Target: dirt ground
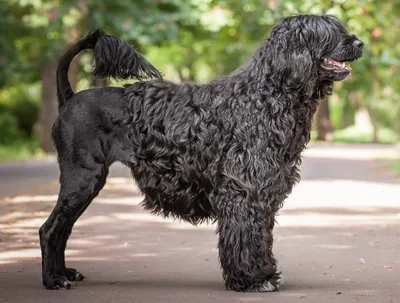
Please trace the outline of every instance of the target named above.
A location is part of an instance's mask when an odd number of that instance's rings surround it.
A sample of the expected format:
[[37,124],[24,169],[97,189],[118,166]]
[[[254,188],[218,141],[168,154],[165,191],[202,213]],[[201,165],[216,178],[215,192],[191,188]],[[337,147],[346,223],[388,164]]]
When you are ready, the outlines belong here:
[[0,166],[0,302],[128,302],[132,303],[153,302],[319,302],[400,302],[400,181],[375,160],[376,156],[400,155],[400,149],[391,147],[323,144],[310,147],[304,155],[302,178],[280,213],[275,231],[274,251],[285,279],[285,285],[280,292],[259,294],[234,292],[225,290],[218,261],[217,238],[212,225],[201,225],[197,227],[151,215],[139,206],[141,198],[130,177],[129,170],[119,165],[114,166],[105,188],[78,222],[68,243],[67,265],[81,271],[87,278],[82,282],[77,282],[71,290],[47,291],[41,285],[40,251],[38,241],[38,229],[48,216],[57,198],[58,186],[58,169],[54,159],[16,164],[4,164]]

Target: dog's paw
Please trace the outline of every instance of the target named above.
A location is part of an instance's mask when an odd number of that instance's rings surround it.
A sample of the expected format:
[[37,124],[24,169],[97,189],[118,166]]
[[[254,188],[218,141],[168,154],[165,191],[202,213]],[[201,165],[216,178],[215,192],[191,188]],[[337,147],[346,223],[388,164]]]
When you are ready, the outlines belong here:
[[68,268],[64,270],[62,276],[64,276],[70,281],[82,281],[85,277],[84,275],[76,270],[71,268]]
[[278,291],[280,288],[284,283],[284,277],[280,274],[277,273],[271,278],[263,283],[259,285],[252,286],[247,289],[246,292],[271,292]]
[[65,289],[70,289],[72,285],[72,283],[64,276],[55,276],[51,277],[48,277],[42,281],[45,288],[50,290]]

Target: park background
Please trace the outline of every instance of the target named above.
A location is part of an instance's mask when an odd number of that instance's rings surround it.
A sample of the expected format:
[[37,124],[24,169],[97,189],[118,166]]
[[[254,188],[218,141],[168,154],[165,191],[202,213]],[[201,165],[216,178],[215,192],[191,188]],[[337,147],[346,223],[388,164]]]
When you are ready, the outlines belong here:
[[[70,302],[187,303],[264,302],[287,303],[295,302],[386,303],[399,302],[400,294],[400,144],[400,0],[333,0],[329,1],[293,0],[134,0],[77,0],[73,1],[37,0],[0,0],[0,302]],[[348,80],[335,84],[334,95],[322,102],[315,120],[312,134],[313,140],[303,154],[300,183],[296,186],[279,213],[274,231],[274,253],[287,281],[281,292],[266,294],[236,293],[225,290],[218,260],[216,227],[213,223],[196,226],[152,215],[141,207],[142,195],[133,183],[130,170],[118,162],[113,164],[104,189],[76,224],[66,249],[67,265],[81,271],[88,278],[74,285],[71,291],[47,292],[41,286],[41,255],[38,230],[48,217],[57,201],[59,188],[59,170],[50,136],[50,130],[57,113],[55,76],[58,59],[67,47],[92,30],[99,27],[133,45],[170,80],[206,82],[215,77],[227,74],[243,62],[264,39],[275,22],[282,17],[300,13],[331,13],[338,17],[365,42],[363,58],[351,64],[354,73]],[[92,52],[86,51],[73,61],[70,72],[71,83],[78,91],[89,87],[109,85],[121,85],[125,82],[97,81],[90,76],[92,65]]]
[[[125,40],[137,49],[170,80],[206,82],[217,76],[226,75],[243,62],[265,38],[273,25],[282,17],[302,13],[322,14],[327,13],[337,15],[352,32],[357,34],[365,43],[364,55],[359,61],[352,63],[353,75],[346,81],[335,84],[334,93],[326,102],[322,102],[315,120],[312,136],[315,140],[339,142],[397,144],[400,137],[400,2],[396,0],[321,0],[317,1],[301,0],[179,0],[76,0],[72,1],[12,0],[0,0],[0,161],[13,161],[42,156],[55,151],[50,137],[51,127],[57,115],[57,108],[55,76],[58,60],[67,47],[95,28],[102,28],[108,33]],[[90,74],[92,63],[91,51],[80,54],[73,62],[70,69],[70,80],[76,91],[95,86],[120,85],[125,83],[93,79]],[[398,161],[392,161],[389,165],[400,171]]]

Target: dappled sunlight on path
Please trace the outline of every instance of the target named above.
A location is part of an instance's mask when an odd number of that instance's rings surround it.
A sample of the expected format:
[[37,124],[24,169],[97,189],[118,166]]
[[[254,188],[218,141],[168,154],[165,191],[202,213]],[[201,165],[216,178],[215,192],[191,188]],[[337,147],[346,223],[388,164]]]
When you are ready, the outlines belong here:
[[[400,245],[400,183],[377,164],[366,159],[348,160],[326,158],[328,152],[322,149],[323,158],[306,152],[302,172],[303,180],[296,186],[279,214],[275,231],[275,254],[288,281],[282,292],[271,294],[239,294],[225,291],[218,262],[217,240],[214,224],[203,224],[196,227],[186,223],[156,216],[142,209],[140,205],[142,198],[132,180],[125,171],[114,174],[109,178],[105,188],[77,223],[70,239],[66,253],[68,264],[81,270],[89,279],[76,285],[72,291],[61,293],[60,301],[80,301],[80,296],[90,299],[90,293],[99,294],[107,302],[123,302],[127,298],[142,298],[136,302],[163,302],[188,301],[196,295],[200,303],[208,300],[223,302],[264,302],[267,298],[274,302],[296,302],[300,299],[316,302],[327,302],[332,298],[341,302],[350,302],[362,298],[366,302],[382,302],[372,299],[379,295],[390,301],[392,292],[399,295]],[[47,218],[57,199],[58,183],[52,181],[33,192],[18,196],[3,198],[0,202],[3,207],[0,216],[0,281],[10,281],[0,286],[0,300],[5,293],[14,302],[29,302],[30,295],[17,299],[16,295],[9,292],[6,285],[22,285],[37,295],[38,301],[45,302],[49,292],[42,291],[40,280],[40,250],[38,240],[38,228]]]

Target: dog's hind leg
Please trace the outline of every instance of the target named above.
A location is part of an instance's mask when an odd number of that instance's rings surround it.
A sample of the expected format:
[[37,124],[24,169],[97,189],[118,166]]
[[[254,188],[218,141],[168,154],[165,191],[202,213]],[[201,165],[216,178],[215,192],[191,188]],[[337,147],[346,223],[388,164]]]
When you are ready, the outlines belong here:
[[48,289],[69,288],[71,284],[68,278],[72,280],[80,280],[84,277],[76,271],[65,267],[64,252],[67,240],[70,233],[75,222],[101,190],[105,183],[108,172],[108,169],[104,163],[96,157],[86,155],[85,157],[81,157],[79,163],[72,163],[72,161],[65,161],[61,156],[60,165],[61,172],[60,181],[61,185],[58,200],[56,205],[46,222],[42,226],[39,231],[42,254],[42,273],[43,285]]
[[78,219],[84,212],[90,204],[90,202],[83,208],[82,208],[75,218],[70,222],[67,225],[64,232],[60,238],[56,250],[57,263],[57,267],[59,270],[61,276],[65,276],[69,281],[81,281],[85,278],[84,275],[75,269],[71,268],[67,268],[65,262],[65,251],[68,239],[72,231],[73,226]]
[[231,194],[229,200],[225,198],[218,203],[220,206],[218,221],[219,245],[219,255],[225,281],[227,288],[235,291],[252,292],[270,292],[278,290],[284,281],[277,272],[276,261],[272,252],[274,219],[275,213],[270,211],[264,203],[251,203],[240,193]]

